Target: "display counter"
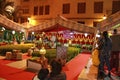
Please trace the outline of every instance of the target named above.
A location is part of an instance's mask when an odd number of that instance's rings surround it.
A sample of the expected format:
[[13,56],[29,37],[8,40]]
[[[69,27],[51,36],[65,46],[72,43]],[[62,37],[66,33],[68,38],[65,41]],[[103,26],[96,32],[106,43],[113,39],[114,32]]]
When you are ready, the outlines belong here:
[[34,70],[38,70],[39,71],[42,67],[40,62],[36,60],[27,59],[27,68],[34,69]]

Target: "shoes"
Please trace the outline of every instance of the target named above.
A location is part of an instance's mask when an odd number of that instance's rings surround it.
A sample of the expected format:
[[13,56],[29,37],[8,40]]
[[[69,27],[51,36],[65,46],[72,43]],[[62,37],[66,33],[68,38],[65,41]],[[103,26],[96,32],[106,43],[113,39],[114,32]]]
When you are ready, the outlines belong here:
[[110,79],[111,77],[111,73],[109,71],[108,76]]
[[101,71],[98,73],[97,80],[101,80],[102,79],[103,80],[105,76],[104,72],[102,71]]

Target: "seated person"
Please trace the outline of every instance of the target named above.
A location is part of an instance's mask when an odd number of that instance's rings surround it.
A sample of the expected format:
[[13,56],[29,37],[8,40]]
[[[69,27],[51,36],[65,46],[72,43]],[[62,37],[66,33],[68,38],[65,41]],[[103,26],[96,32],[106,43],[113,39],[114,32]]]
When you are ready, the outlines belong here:
[[60,61],[56,59],[52,60],[52,61],[50,65],[51,67],[50,77],[49,75],[49,80],[66,80],[66,76],[65,72],[62,72],[62,65]]
[[37,76],[40,80],[48,80],[48,78],[49,70],[46,68],[42,68],[39,72]]
[[48,80],[48,78],[49,70],[47,68],[44,68],[40,69],[40,70],[37,75],[36,74],[33,78],[33,80]]

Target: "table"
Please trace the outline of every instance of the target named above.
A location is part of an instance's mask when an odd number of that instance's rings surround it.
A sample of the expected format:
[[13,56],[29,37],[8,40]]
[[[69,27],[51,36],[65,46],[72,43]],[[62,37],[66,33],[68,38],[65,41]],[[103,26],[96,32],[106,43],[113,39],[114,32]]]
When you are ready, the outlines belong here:
[[33,60],[27,59],[27,68],[34,69],[34,70],[38,70],[39,71],[42,67],[42,66],[39,61],[35,60]]

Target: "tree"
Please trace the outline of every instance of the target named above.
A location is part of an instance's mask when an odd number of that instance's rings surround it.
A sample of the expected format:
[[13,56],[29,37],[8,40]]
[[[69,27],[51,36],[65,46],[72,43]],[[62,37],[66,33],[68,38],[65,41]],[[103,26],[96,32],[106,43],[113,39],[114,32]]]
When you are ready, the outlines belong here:
[[0,0],[0,14],[5,16],[10,19],[13,19],[14,7],[14,2],[9,2],[5,0]]

